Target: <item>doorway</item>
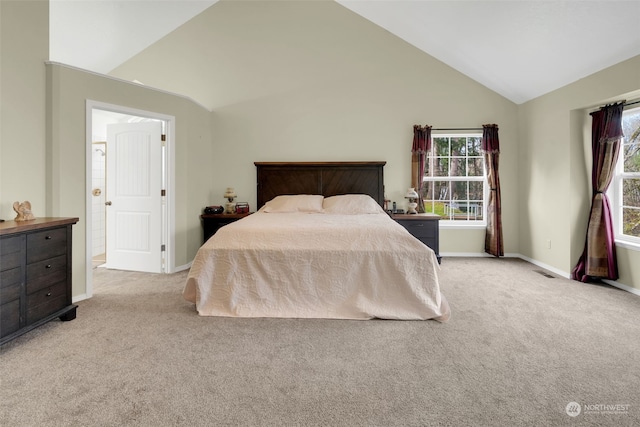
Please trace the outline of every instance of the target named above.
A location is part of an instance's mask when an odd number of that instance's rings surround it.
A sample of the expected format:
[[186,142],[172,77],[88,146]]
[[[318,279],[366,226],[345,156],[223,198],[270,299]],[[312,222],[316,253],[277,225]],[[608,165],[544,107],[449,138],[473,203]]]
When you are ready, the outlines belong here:
[[[170,273],[175,269],[173,254],[174,244],[173,237],[175,209],[173,199],[174,175],[173,146],[175,117],[93,101],[87,101],[87,157],[86,235],[87,269],[87,297],[92,296],[92,279],[94,268],[109,268],[136,271]],[[109,244],[113,250],[118,235],[130,237],[131,233],[118,232],[118,224],[113,222],[114,215],[110,214],[111,221],[107,214],[110,204],[107,196],[113,195],[115,170],[119,176],[129,168],[140,169],[139,158],[134,161],[127,160],[121,152],[116,156],[115,143],[109,143],[108,128],[127,129],[146,128],[159,126],[163,141],[160,143],[160,152],[149,165],[152,188],[159,193],[153,214],[145,216],[152,217],[145,234],[148,238],[149,245],[153,245],[154,252],[147,255],[146,263],[121,262],[129,258],[113,256],[114,252],[109,250]],[[131,248],[131,254],[137,256],[140,248]],[[140,145],[146,142],[134,138],[134,143]],[[118,143],[121,147],[126,145],[120,139]],[[154,258],[149,263],[149,255]],[[138,218],[146,217],[141,214]],[[115,169],[116,164],[121,167]]]

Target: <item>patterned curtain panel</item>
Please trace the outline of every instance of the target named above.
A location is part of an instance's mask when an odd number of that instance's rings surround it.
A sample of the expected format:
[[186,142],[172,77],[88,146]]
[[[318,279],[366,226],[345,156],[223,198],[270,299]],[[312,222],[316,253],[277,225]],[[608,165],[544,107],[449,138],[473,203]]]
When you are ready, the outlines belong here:
[[487,177],[490,190],[487,208],[487,226],[485,240],[485,252],[498,257],[504,255],[502,227],[501,220],[501,202],[499,172],[499,148],[498,125],[494,124],[487,124],[483,126],[482,149],[487,170]]
[[423,184],[423,179],[425,171],[426,160],[427,154],[431,147],[431,126],[426,125],[423,127],[419,125],[414,125],[414,133],[412,149],[412,186],[420,196],[418,199],[417,213],[425,213],[424,203]]
[[618,279],[618,272],[615,245],[615,238],[609,200],[606,193],[614,174],[614,169],[618,158],[621,141],[623,136],[622,127],[622,115],[624,102],[608,105],[591,114],[592,118],[592,200],[584,250],[577,264],[572,272],[572,278],[582,282],[587,282],[591,278],[604,278],[614,280]]

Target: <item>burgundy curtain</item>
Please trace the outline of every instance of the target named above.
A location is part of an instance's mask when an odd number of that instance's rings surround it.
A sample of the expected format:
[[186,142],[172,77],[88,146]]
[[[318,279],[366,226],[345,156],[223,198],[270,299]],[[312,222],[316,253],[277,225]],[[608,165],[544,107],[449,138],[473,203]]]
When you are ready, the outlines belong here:
[[609,201],[606,192],[613,177],[622,137],[622,115],[624,103],[619,103],[612,105],[608,105],[591,114],[592,118],[592,200],[584,250],[577,264],[572,271],[572,278],[586,283],[591,278],[604,278],[614,280],[618,279],[618,273],[615,246],[615,239]]
[[423,127],[419,125],[414,125],[414,133],[412,149],[412,186],[420,196],[417,202],[418,202],[417,213],[425,213],[424,203],[423,184],[423,179],[425,171],[426,161],[427,154],[431,148],[431,126],[426,125]]
[[501,220],[501,199],[499,173],[499,148],[498,125],[494,124],[487,124],[483,126],[482,149],[487,170],[487,177],[490,190],[487,208],[487,226],[485,238],[485,252],[498,257],[504,255],[502,227]]

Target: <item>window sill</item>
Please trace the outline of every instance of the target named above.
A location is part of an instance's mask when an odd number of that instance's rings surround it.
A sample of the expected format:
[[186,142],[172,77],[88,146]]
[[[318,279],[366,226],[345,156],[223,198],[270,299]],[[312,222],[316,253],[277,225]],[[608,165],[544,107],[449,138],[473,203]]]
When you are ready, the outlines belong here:
[[442,229],[486,229],[486,223],[482,222],[466,222],[458,221],[440,220],[440,224],[439,228]]
[[640,251],[640,244],[635,243],[622,240],[615,240],[615,245],[619,247],[627,249],[636,251]]

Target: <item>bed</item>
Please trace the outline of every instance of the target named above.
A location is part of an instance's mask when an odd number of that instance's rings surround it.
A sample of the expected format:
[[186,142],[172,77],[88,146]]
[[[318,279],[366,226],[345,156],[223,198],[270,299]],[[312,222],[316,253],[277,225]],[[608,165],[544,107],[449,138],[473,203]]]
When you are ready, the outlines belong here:
[[183,294],[185,299],[194,303],[198,314],[205,316],[355,319],[448,320],[450,313],[449,305],[440,291],[438,276],[439,266],[435,253],[388,216],[381,207],[384,199],[383,174],[384,162],[310,162],[304,163],[256,163],[258,188],[258,212],[221,228],[198,251],[189,272]]

